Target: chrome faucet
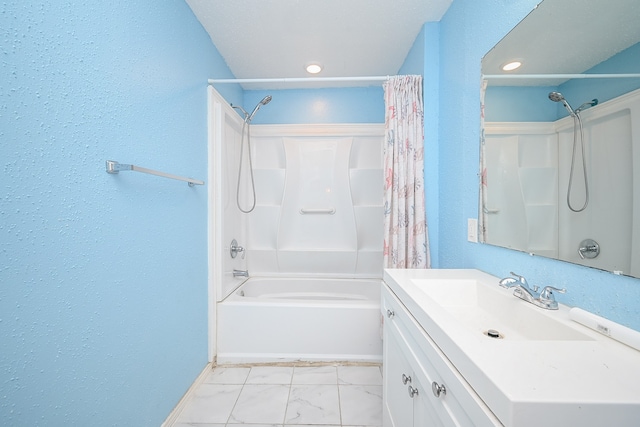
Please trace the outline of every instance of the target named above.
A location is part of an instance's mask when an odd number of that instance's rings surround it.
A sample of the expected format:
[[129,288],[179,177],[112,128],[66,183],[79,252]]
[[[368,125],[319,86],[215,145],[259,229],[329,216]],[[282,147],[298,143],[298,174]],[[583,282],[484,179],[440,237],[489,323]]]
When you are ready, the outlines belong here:
[[509,288],[515,287],[514,294],[515,295],[530,302],[539,296],[538,292],[538,287],[534,285],[533,289],[529,287],[528,283],[525,277],[512,272],[509,273],[514,277],[503,278],[499,283],[500,287]]
[[515,288],[513,294],[515,296],[541,308],[554,310],[558,309],[558,304],[555,299],[553,291],[560,293],[565,293],[567,289],[561,289],[550,286],[544,287],[542,291],[538,293],[539,287],[537,286],[529,287],[528,283],[525,277],[514,273],[515,272],[509,272],[513,277],[502,278],[499,282],[499,286],[506,288]]
[[233,272],[233,277],[249,277],[249,273],[248,270],[240,270],[234,269]]

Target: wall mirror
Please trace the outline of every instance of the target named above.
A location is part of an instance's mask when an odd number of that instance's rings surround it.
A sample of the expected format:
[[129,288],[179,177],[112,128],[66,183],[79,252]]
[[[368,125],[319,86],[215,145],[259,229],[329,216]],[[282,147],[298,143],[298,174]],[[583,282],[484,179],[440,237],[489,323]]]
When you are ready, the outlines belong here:
[[[483,84],[481,89],[483,106],[481,141],[480,238],[482,242],[640,278],[640,24],[640,0],[544,0],[482,59]],[[519,62],[521,67],[511,70],[502,70],[510,62]]]

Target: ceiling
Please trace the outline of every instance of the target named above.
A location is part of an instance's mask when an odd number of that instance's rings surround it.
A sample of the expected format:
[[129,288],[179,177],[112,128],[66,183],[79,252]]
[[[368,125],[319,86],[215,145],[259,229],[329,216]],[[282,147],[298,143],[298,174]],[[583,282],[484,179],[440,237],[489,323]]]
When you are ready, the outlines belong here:
[[[605,60],[640,41],[640,0],[608,0],[604,1],[566,0],[545,0],[519,24],[484,57],[482,63],[482,74],[581,74]],[[567,79],[501,80],[493,83],[503,85],[528,85],[557,86]],[[524,65],[515,72],[507,73],[501,71],[500,66],[513,59],[521,59]]]
[[[424,23],[441,19],[453,0],[185,0],[202,24],[234,75],[237,79],[259,78],[349,77],[394,75],[398,72]],[[243,84],[244,89],[277,89],[307,87],[363,86],[376,83],[333,83],[273,84]],[[315,60],[324,66],[321,73],[312,76],[305,71],[305,66]]]

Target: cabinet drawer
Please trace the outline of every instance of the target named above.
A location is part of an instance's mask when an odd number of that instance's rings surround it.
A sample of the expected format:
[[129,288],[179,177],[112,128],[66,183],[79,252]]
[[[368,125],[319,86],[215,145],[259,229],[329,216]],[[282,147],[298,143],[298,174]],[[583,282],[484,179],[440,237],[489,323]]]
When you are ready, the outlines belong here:
[[444,425],[489,427],[502,425],[442,352],[431,338],[407,310],[390,289],[383,284],[381,309],[385,318],[385,328],[389,328],[389,333],[393,333],[398,341],[403,343],[407,352],[406,359],[420,383],[432,389],[418,391],[428,396],[435,412]]

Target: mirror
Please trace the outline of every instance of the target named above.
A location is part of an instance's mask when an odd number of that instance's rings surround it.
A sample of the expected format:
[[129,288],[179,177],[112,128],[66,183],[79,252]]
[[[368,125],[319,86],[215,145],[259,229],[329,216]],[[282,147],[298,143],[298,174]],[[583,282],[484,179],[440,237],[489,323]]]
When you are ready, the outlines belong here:
[[[482,242],[640,278],[640,25],[636,24],[640,13],[640,0],[544,0],[483,58],[481,157],[480,238]],[[501,66],[516,60],[523,64],[515,70],[503,71]]]

